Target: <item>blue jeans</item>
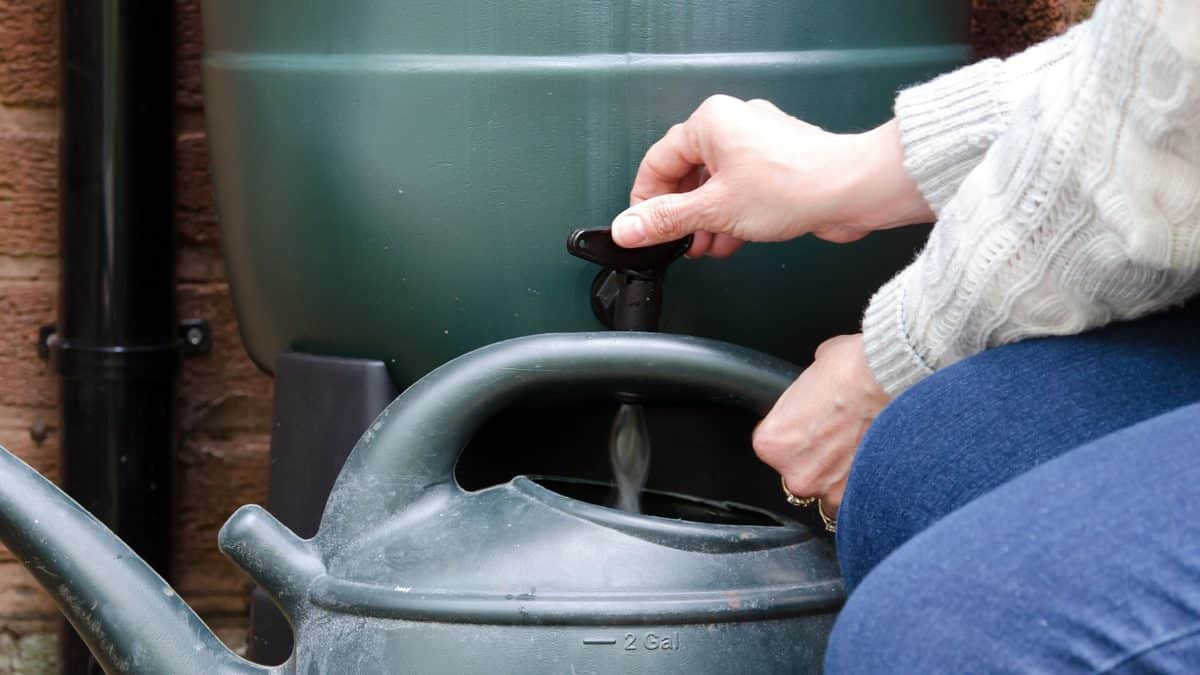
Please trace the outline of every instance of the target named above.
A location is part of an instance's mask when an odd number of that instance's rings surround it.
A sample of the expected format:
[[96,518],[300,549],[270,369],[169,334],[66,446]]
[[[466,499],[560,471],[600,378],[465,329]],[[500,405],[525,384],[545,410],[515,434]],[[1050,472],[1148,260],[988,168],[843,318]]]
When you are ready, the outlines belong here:
[[830,639],[826,665],[827,673],[966,673],[995,672],[1104,673],[1200,673],[1200,403],[1200,339],[1200,304],[1190,308],[1073,337],[1036,340],[992,350],[939,372],[897,399],[874,423],[859,449],[839,515],[838,552],[851,595]]

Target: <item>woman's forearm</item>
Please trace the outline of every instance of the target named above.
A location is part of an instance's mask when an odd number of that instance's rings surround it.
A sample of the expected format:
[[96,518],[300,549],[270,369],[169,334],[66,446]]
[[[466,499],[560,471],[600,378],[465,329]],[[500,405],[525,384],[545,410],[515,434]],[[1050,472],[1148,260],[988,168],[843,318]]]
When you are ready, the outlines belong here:
[[888,392],[895,395],[931,372],[989,347],[1039,335],[1076,333],[1114,320],[1134,318],[1185,299],[1200,289],[1200,31],[1200,7],[1192,0],[1103,0],[1091,22],[1077,35],[1070,57],[1043,77],[1034,94],[1017,107],[1009,124],[942,211],[927,246],[913,265],[884,287],[872,301],[863,320],[865,343],[873,373]]
[[902,90],[896,99],[895,110],[905,154],[905,166],[934,212],[938,214],[957,190],[968,173],[979,164],[988,148],[1008,126],[1015,107],[1034,92],[1042,78],[1065,61],[1085,27],[1078,26],[1067,33],[1039,44],[1006,59],[988,59],[941,76],[926,83]]

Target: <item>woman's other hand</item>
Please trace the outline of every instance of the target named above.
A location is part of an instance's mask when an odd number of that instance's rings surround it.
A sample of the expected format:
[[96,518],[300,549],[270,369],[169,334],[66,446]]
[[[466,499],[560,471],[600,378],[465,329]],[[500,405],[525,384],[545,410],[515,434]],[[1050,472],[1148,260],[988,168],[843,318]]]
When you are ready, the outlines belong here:
[[832,517],[840,504],[852,461],[859,442],[870,424],[890,399],[875,380],[867,363],[861,334],[834,337],[822,343],[816,351],[814,361],[786,391],[753,433],[753,447],[759,458],[782,475],[789,490],[797,496],[821,498],[823,511]]
[[613,241],[625,247],[646,246],[697,234],[689,255],[729,256],[745,241],[783,241],[809,233],[833,242],[852,242],[874,230],[933,220],[933,214],[904,168],[898,127],[894,121],[862,134],[833,134],[788,115],[765,100],[744,101],[728,96],[713,96],[648,150],[640,166],[631,191],[631,207],[613,219]]

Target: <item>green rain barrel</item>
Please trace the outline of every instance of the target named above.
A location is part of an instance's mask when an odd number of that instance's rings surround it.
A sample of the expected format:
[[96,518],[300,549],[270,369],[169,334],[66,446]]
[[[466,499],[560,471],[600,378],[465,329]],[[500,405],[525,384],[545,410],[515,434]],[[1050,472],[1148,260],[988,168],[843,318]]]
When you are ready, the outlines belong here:
[[[542,332],[598,329],[587,296],[596,267],[565,253],[564,239],[572,228],[604,225],[626,205],[632,176],[645,149],[713,92],[770,99],[790,113],[834,131],[863,130],[888,118],[895,90],[966,62],[967,0],[525,0],[203,0],[206,108],[225,255],[244,341],[256,362],[269,371],[281,350],[384,359],[402,386],[458,354],[504,338]],[[662,330],[719,338],[805,364],[820,339],[855,329],[869,294],[909,259],[923,232],[909,228],[840,247],[807,237],[785,244],[748,246],[729,260],[679,261],[668,274]]]

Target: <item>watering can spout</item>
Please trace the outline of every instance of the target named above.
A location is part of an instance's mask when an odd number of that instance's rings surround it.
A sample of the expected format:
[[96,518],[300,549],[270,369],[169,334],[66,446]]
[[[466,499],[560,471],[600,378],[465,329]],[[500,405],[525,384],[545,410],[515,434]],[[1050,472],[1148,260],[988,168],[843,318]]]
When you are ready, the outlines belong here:
[[311,583],[326,571],[323,561],[312,542],[300,538],[259,505],[244,505],[230,517],[219,533],[218,543],[222,552],[245,571],[272,599],[290,620],[294,620],[308,600],[307,591]]
[[46,589],[89,648],[106,673],[165,673],[182,674],[275,673],[279,670],[253,665],[230,652],[163,579],[105,526],[64,493],[8,451],[0,447],[0,539]]

